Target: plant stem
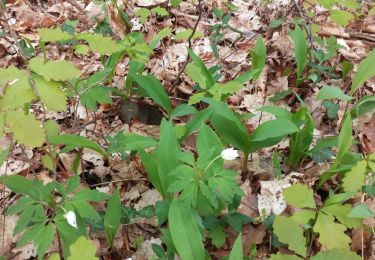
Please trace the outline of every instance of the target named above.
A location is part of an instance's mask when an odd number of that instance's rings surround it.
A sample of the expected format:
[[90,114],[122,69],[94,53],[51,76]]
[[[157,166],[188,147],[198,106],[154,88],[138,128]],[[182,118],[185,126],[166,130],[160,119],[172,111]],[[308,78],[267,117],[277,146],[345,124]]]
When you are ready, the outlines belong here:
[[245,153],[244,151],[244,156],[243,160],[242,169],[241,176],[242,180],[245,180],[247,176],[248,172],[247,164],[249,156],[249,153]]

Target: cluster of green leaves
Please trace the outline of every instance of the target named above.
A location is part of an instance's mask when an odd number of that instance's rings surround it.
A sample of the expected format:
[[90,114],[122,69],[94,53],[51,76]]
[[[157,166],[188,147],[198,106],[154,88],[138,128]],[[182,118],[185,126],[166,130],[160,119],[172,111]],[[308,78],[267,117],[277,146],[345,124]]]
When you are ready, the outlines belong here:
[[[77,190],[81,179],[77,176],[70,178],[65,185],[53,181],[44,186],[40,180],[30,180],[18,175],[14,175],[6,178],[5,183],[12,191],[24,196],[16,202],[17,203],[8,208],[6,214],[10,215],[19,214],[19,219],[14,230],[14,234],[23,233],[22,238],[18,241],[17,246],[22,246],[29,242],[33,242],[37,249],[38,259],[43,259],[44,254],[54,239],[55,228],[64,246],[64,253],[65,257],[70,255],[70,247],[80,236],[86,236],[86,226],[83,219],[85,218],[94,220],[99,218],[97,211],[90,205],[89,201],[100,202],[107,199],[107,195],[96,190],[84,189]],[[75,212],[76,218],[77,228],[68,224],[65,214],[70,211]],[[57,201],[55,196],[58,191],[61,200]],[[106,218],[113,218],[112,212],[111,216]]]

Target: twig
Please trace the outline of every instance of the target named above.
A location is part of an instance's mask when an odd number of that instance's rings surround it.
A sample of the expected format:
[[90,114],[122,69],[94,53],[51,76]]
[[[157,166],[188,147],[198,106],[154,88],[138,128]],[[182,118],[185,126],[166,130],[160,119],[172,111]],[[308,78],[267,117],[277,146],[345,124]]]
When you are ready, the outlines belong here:
[[[202,16],[202,0],[199,0],[197,10],[198,8],[198,18],[193,29],[191,34],[188,39],[188,48],[190,49],[192,46],[192,39],[196,32],[197,28]],[[168,94],[171,94],[176,87],[180,80],[182,74],[185,70],[187,66],[187,65],[190,61],[190,57],[191,56],[187,55],[186,61],[176,77],[175,81],[174,82],[171,86],[169,91]]]

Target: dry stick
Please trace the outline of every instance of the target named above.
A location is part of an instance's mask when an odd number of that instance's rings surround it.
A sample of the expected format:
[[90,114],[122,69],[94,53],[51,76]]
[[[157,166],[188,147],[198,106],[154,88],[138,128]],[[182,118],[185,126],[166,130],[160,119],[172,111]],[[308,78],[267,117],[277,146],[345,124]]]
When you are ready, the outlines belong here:
[[[197,28],[202,16],[202,8],[201,1],[203,0],[199,0],[198,5],[198,18],[193,29],[191,34],[188,39],[188,48],[190,49],[192,46],[192,39],[197,29]],[[187,55],[187,58],[183,66],[179,72],[177,76],[168,93],[169,94],[171,94],[176,87],[180,80],[182,74],[185,70],[187,66],[187,65],[190,61],[190,57],[191,56]]]

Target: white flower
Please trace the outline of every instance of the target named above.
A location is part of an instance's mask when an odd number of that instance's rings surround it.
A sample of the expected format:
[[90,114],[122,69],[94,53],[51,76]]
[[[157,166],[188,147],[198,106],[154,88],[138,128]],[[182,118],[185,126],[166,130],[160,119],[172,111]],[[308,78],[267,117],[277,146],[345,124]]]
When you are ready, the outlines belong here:
[[239,158],[239,154],[238,151],[232,148],[230,148],[223,150],[221,153],[221,157],[225,160],[235,160],[238,156]]
[[67,212],[64,216],[67,220],[68,224],[72,226],[77,229],[76,216],[74,212],[75,211],[71,211]]

